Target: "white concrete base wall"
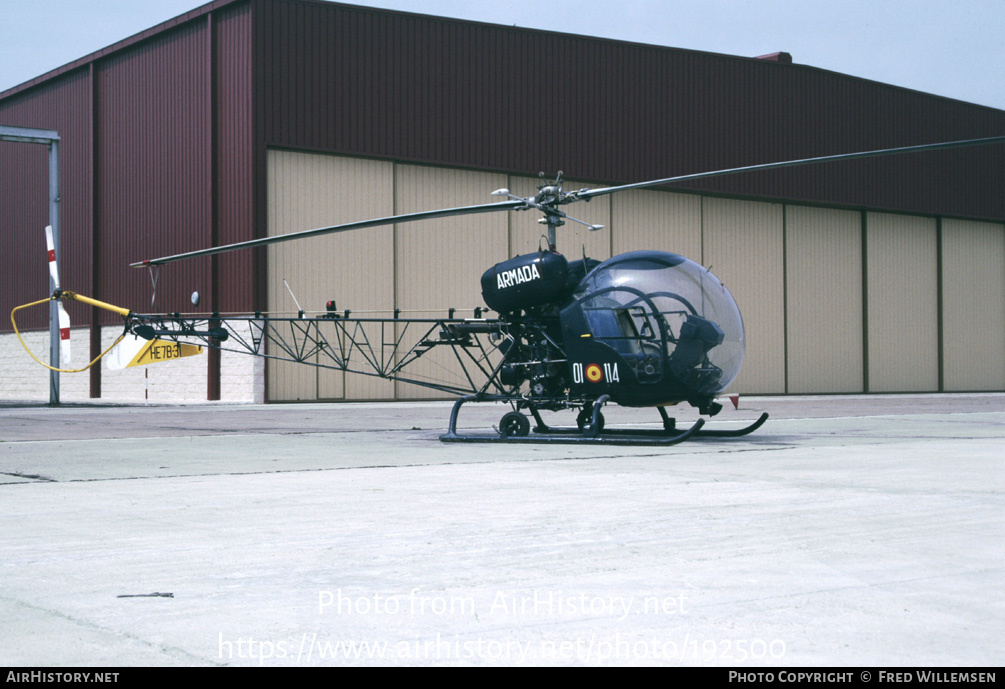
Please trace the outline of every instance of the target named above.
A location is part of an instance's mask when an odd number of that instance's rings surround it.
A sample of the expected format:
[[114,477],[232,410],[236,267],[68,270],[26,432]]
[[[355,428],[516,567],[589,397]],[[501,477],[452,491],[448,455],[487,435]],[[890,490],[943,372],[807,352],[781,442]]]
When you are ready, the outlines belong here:
[[245,354],[223,351],[221,357],[221,401],[228,402],[243,402],[261,404],[266,403],[265,388],[265,359]]
[[[136,367],[118,371],[109,370],[103,362],[94,365],[101,365],[101,401],[130,402],[188,403],[207,401],[207,354],[200,355],[146,367]],[[14,333],[0,335],[0,399],[45,402],[49,401],[49,371],[35,362],[24,350]],[[223,351],[221,357],[221,402],[265,403],[265,361],[261,358]],[[89,372],[60,373],[60,401],[90,401]],[[71,330],[73,358],[70,368],[82,368],[88,361],[88,328]],[[48,363],[49,353],[49,336],[47,331],[22,333],[23,341],[39,359]],[[121,327],[102,328],[102,349],[107,348],[121,333]]]
[[[35,362],[25,350],[14,333],[0,334],[0,399],[48,402],[50,371]],[[60,373],[60,400],[83,399],[88,398],[89,380],[87,372],[74,374]],[[20,333],[24,344],[41,361],[49,364],[49,334],[47,330]],[[87,342],[88,334],[87,329],[72,329],[70,345],[78,349],[73,359],[73,367],[79,368],[86,364],[84,360],[88,351]]]

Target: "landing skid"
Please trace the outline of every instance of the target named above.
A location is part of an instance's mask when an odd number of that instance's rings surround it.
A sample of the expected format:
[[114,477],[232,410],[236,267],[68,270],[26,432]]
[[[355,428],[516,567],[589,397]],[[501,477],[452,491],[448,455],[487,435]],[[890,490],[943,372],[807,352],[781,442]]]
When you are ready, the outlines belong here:
[[723,429],[704,429],[697,435],[700,437],[728,438],[744,436],[758,429],[766,422],[769,417],[769,413],[763,412],[760,417],[748,426],[738,429],[733,429],[729,430]]
[[458,433],[456,426],[460,408],[463,404],[473,401],[513,401],[502,398],[488,399],[474,395],[459,398],[452,408],[448,432],[440,436],[442,442],[520,443],[542,444],[547,443],[652,446],[671,446],[692,438],[727,438],[744,436],[760,428],[770,416],[763,412],[758,419],[744,428],[728,430],[703,430],[705,420],[700,418],[689,428],[680,431],[676,427],[676,420],[668,416],[662,407],[658,408],[663,419],[664,429],[605,429],[601,409],[608,400],[608,396],[601,396],[591,408],[586,409],[580,417],[581,427],[550,427],[543,420],[535,407],[530,406],[529,410],[537,424],[530,433],[529,422],[508,423],[507,419],[514,416],[526,418],[515,412],[505,415],[496,434],[480,433]]

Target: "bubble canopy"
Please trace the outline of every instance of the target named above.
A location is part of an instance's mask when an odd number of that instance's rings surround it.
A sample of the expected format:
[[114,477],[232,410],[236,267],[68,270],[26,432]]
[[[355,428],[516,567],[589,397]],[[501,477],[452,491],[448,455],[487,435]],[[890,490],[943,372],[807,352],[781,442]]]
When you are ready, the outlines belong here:
[[723,392],[739,373],[744,354],[744,329],[741,315],[734,299],[724,284],[707,269],[683,256],[658,251],[640,251],[622,254],[598,265],[579,283],[574,294],[595,339],[611,347],[630,362],[646,360],[635,369],[639,382],[660,382],[669,376],[697,395],[708,396]]

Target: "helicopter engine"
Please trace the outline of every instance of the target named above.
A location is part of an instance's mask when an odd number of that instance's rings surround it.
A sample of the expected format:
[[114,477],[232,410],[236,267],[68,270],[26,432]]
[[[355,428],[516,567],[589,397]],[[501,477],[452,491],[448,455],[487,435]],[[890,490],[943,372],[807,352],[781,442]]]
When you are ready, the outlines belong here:
[[506,316],[515,337],[501,348],[511,362],[503,366],[500,372],[500,380],[506,387],[516,387],[526,382],[531,396],[539,401],[543,408],[561,408],[561,404],[548,404],[547,399],[565,397],[570,386],[566,356],[561,347],[562,336],[559,318],[559,310],[571,301],[572,294],[584,276],[601,262],[585,258],[570,262],[561,254],[549,249],[521,255],[495,265],[483,274],[481,280],[483,299],[488,307]]
[[576,282],[570,283],[570,267],[566,258],[559,252],[543,251],[517,256],[507,261],[496,264],[482,275],[481,282],[483,298],[488,307],[500,313],[510,313],[559,301],[571,294]]

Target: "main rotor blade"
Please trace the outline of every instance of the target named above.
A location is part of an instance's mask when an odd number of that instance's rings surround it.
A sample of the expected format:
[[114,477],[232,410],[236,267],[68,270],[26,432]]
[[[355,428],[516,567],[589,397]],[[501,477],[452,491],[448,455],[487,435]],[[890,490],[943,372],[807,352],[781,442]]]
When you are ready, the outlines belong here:
[[1005,143],[1005,136],[921,145],[826,156],[755,165],[714,171],[690,174],[638,183],[572,192],[569,196],[574,200],[583,200],[602,195],[630,189],[636,189],[726,175],[755,171],[807,165],[835,161],[910,153],[1001,143]]
[[176,261],[228,252],[328,234],[416,221],[472,214],[477,214],[526,208],[527,204],[522,200],[514,200],[504,202],[413,213],[319,228],[242,242],[132,263],[130,267],[139,268],[155,265],[161,265]]

